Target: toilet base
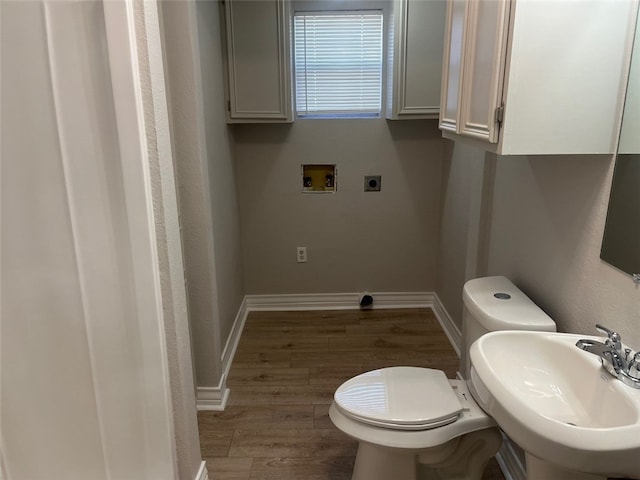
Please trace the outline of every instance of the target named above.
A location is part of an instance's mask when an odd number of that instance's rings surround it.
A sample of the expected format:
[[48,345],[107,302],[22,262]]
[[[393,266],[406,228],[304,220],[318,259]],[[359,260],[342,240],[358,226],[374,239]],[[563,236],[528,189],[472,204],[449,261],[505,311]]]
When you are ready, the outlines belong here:
[[441,445],[421,450],[411,450],[383,447],[360,441],[353,473],[351,480],[481,480],[482,474],[487,463],[496,453],[500,447],[502,440],[499,430],[495,427],[476,431],[455,438]]

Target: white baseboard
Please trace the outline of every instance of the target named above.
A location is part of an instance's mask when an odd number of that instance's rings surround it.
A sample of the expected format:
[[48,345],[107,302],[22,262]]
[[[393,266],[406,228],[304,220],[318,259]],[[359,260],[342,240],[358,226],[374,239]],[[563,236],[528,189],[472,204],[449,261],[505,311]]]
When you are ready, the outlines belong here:
[[245,297],[241,303],[229,336],[225,344],[222,356],[222,369],[225,377],[227,377],[243,330],[249,310],[247,306],[247,297]]
[[359,294],[293,294],[289,295],[247,295],[245,299],[248,311],[297,311],[312,310],[333,309],[331,310],[358,308]]
[[226,381],[241,335],[248,313],[246,296],[240,306],[230,333],[225,345],[222,355],[222,369],[223,373],[221,383],[216,387],[198,387],[196,391],[196,406],[198,411],[224,411],[230,392],[226,385]]
[[[248,295],[245,298],[248,311],[290,311],[358,309],[360,300],[363,293],[335,293],[333,294],[302,294],[280,295]],[[373,309],[386,308],[414,308],[430,306],[434,294],[425,292],[367,292],[374,298]]]
[[196,392],[196,407],[198,411],[223,411],[226,406],[230,392],[228,388],[226,388],[226,375],[223,375],[219,385],[216,387],[197,387]]
[[206,466],[206,462],[202,461],[199,469],[194,480],[209,480],[208,473]]
[[461,356],[462,336],[460,329],[456,325],[437,295],[438,294],[432,293],[433,298],[430,306],[459,358]]
[[[504,475],[506,480],[527,480],[526,469],[514,449],[514,446],[508,437],[503,432],[503,443],[501,449],[496,455],[496,459]],[[515,448],[519,448],[516,445]]]

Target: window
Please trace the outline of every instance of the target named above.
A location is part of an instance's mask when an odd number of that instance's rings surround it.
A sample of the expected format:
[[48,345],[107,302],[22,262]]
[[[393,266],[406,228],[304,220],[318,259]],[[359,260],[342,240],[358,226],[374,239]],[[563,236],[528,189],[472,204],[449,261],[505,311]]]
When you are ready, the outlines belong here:
[[298,117],[341,117],[380,116],[382,91],[382,34],[383,16],[381,11],[359,11],[355,12],[302,12],[294,14],[295,52],[296,111]]

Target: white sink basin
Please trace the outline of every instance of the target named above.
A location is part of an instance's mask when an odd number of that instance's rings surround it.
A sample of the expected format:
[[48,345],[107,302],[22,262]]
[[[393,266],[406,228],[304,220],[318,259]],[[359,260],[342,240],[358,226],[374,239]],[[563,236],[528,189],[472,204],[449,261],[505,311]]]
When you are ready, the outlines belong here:
[[486,334],[472,345],[470,355],[472,366],[470,388],[474,397],[508,435],[529,454],[543,461],[568,470],[603,475],[640,477],[640,391],[625,385],[604,370],[598,357],[577,348],[575,344],[580,338],[603,339],[582,335],[541,332],[503,331]]

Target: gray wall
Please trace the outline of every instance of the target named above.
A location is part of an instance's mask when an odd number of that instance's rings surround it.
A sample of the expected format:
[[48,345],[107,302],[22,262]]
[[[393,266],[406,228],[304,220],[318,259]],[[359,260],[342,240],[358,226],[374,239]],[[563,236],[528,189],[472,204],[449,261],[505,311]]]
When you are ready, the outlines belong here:
[[[484,152],[464,144],[447,141],[443,160],[440,232],[440,245],[438,253],[438,273],[436,290],[441,301],[457,327],[462,331],[462,289],[467,276],[468,247],[470,242],[472,215],[473,206],[480,201],[473,187],[484,161]],[[478,272],[470,272],[469,275],[474,276]]]
[[[443,143],[435,121],[387,121],[383,119],[361,119],[327,120],[298,120],[292,125],[238,125],[234,127],[239,177],[241,222],[247,294],[278,294],[377,291],[433,291],[435,287],[439,213],[442,148]],[[337,192],[330,194],[302,194],[301,164],[337,164]],[[382,192],[363,192],[364,175],[382,175]],[[296,246],[307,246],[309,263],[296,263]]]
[[224,118],[222,63],[218,2],[181,2],[167,1],[162,3],[164,46],[177,183],[178,189],[191,329],[197,385],[203,387],[218,387],[222,374],[222,352],[244,295],[239,236],[240,237],[236,194],[233,147]]
[[195,385],[193,355],[191,344],[187,294],[185,286],[185,274],[175,174],[170,138],[170,132],[161,39],[160,10],[158,4],[144,4],[138,3],[135,10],[141,27],[143,17],[145,29],[137,29],[138,60],[145,99],[144,108],[154,212],[156,240],[163,308],[164,332],[172,404],[173,424],[172,435],[174,439],[177,464],[177,478],[196,478],[202,463],[195,405]]
[[[630,346],[640,346],[640,330],[637,323],[640,310],[640,291],[628,276],[599,259],[599,255],[606,214],[613,164],[611,156],[527,156],[493,157],[475,148],[456,143],[445,157],[444,189],[464,190],[466,185],[481,182],[482,173],[496,169],[481,194],[473,194],[468,206],[465,201],[454,207],[448,197],[456,195],[447,191],[443,205],[443,224],[442,264],[439,271],[437,292],[457,324],[461,324],[458,293],[466,279],[483,275],[507,275],[557,322],[560,332],[595,333],[594,324],[599,322],[619,330]],[[479,205],[488,210],[476,237],[464,231],[465,218],[473,219],[472,210]],[[474,250],[486,253],[486,258],[473,268],[462,269],[460,257],[467,259]],[[455,167],[459,164],[469,167],[484,162],[484,170],[474,171],[472,180],[468,178],[469,170]],[[446,228],[456,233],[447,241]]]
[[560,331],[595,334],[594,323],[602,323],[619,330],[626,342],[635,347],[640,347],[640,291],[629,276],[600,260],[599,256],[606,215],[613,163],[610,156],[576,156],[546,157],[499,157],[497,163],[490,235],[488,273],[508,275],[557,322]]
[[220,335],[226,341],[231,331],[235,318],[245,294],[240,235],[240,228],[234,145],[226,122],[224,90],[222,68],[222,50],[220,28],[220,14],[217,2],[207,1],[197,1],[197,22],[201,64],[203,99],[211,207],[213,227],[220,327]]
[[[499,158],[475,148],[442,140],[435,121],[337,120],[301,120],[289,125],[224,125],[218,3],[197,2],[198,33],[189,41],[187,20],[180,25],[179,15],[165,16],[165,24],[173,22],[173,36],[166,49],[172,50],[171,93],[186,101],[173,114],[183,128],[181,138],[175,138],[194,344],[199,386],[212,386],[219,377],[219,358],[243,295],[377,291],[436,291],[459,328],[462,320],[461,289],[466,279],[487,274],[508,275],[556,319],[561,330],[590,332],[595,321],[607,322],[632,337],[636,334],[630,319],[637,315],[637,292],[626,276],[598,260],[609,186],[611,158],[571,157],[521,157]],[[336,163],[338,192],[332,194],[301,194],[300,164]],[[382,193],[363,193],[363,175],[382,174]],[[309,263],[296,264],[295,247],[307,246]],[[184,2],[168,2],[177,13]],[[189,81],[189,68],[199,74]],[[201,115],[201,125],[191,115]]]

